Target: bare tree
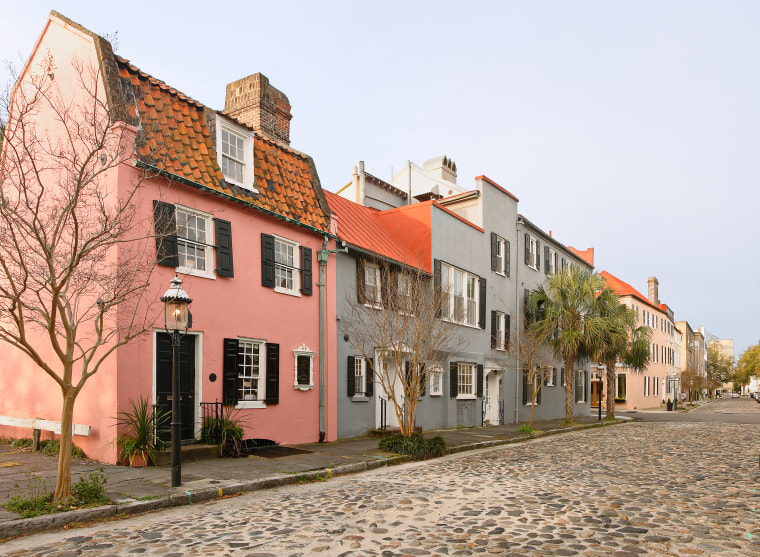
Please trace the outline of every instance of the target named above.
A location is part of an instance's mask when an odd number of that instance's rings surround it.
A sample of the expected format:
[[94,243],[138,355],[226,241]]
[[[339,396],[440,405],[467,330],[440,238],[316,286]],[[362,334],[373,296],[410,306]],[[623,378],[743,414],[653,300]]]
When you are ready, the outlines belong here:
[[392,405],[403,435],[409,436],[413,434],[418,401],[425,392],[432,374],[442,374],[449,353],[460,350],[463,342],[458,326],[442,319],[442,312],[446,313],[448,296],[434,288],[430,275],[414,266],[392,265],[384,261],[359,261],[358,273],[370,273],[372,277],[370,281],[360,280],[357,296],[347,299],[347,310],[341,317],[341,329],[348,335],[350,344],[363,355],[375,381],[387,396]]
[[75,59],[64,70],[76,76],[75,86],[59,87],[58,66],[50,54],[38,67],[29,66],[14,86],[3,95],[5,124],[0,166],[2,197],[0,201],[0,340],[19,350],[59,386],[62,398],[60,450],[54,498],[63,500],[71,494],[72,423],[75,403],[84,386],[113,352],[148,329],[156,319],[156,308],[143,299],[155,261],[155,254],[150,248],[151,224],[138,219],[135,195],[145,175],[132,167],[129,186],[116,185],[117,168],[134,165],[136,128],[124,122],[125,107],[109,105],[99,70]]
[[530,388],[529,397],[531,408],[529,425],[532,429],[534,419],[534,409],[539,399],[542,388],[550,378],[553,371],[552,366],[553,360],[546,347],[546,340],[537,333],[529,329],[522,331],[515,328],[510,337],[507,349],[512,361],[516,361],[515,371],[524,375]]

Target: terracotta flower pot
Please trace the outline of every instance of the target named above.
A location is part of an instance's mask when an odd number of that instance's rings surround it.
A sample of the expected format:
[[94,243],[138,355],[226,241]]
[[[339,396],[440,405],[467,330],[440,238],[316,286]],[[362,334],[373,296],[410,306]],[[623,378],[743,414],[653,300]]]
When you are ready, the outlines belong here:
[[148,455],[144,452],[136,452],[130,456],[130,467],[146,467],[148,464]]

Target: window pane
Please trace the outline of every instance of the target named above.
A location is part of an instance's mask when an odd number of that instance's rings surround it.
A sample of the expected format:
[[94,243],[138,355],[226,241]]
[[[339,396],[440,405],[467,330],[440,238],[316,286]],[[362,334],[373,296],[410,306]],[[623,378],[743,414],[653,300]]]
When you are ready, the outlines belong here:
[[260,344],[247,341],[240,341],[239,346],[240,362],[238,368],[239,381],[238,400],[250,401],[263,399],[263,389],[260,387],[263,385],[260,374]]

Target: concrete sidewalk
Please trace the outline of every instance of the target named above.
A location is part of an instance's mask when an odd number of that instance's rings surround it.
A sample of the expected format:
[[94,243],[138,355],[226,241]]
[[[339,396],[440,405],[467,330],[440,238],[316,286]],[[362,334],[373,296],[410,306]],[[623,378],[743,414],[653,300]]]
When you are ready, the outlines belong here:
[[[107,478],[108,493],[113,505],[24,519],[0,508],[0,540],[19,535],[58,528],[73,522],[86,522],[116,515],[129,515],[169,507],[206,501],[226,495],[353,473],[405,462],[406,457],[383,452],[378,449],[378,437],[363,437],[331,442],[288,446],[261,456],[252,455],[242,458],[218,458],[182,463],[182,487],[170,488],[170,470],[169,466],[140,468],[104,465],[94,461],[75,459],[72,470],[73,481],[102,467]],[[51,492],[55,484],[57,458],[29,452],[13,450],[9,445],[0,445],[0,505],[15,495],[26,495],[35,487]],[[532,438],[519,432],[520,423],[497,426],[424,432],[425,437],[439,435],[445,438],[449,454],[526,440]],[[564,420],[536,421],[533,428],[543,432],[532,437],[549,435],[616,423],[601,421],[595,416],[576,417],[576,426],[564,426]]]

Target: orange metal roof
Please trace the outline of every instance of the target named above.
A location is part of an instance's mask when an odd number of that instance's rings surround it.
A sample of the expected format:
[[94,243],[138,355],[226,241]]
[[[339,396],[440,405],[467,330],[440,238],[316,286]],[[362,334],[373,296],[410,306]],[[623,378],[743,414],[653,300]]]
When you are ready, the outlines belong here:
[[620,296],[632,296],[637,298],[651,307],[659,310],[660,311],[665,311],[655,305],[644,295],[630,285],[606,271],[602,271],[600,275],[606,282],[609,288],[611,288],[614,292]]
[[353,246],[396,261],[403,264],[419,268],[427,272],[431,272],[430,240],[431,210],[431,203],[420,203],[383,211],[363,206],[330,192],[324,192],[331,210],[338,218],[338,237]]
[[228,195],[252,205],[325,232],[329,232],[328,208],[323,196],[314,164],[310,157],[259,135],[254,134],[254,179],[258,194],[226,183],[217,161],[215,147],[206,124],[206,114],[212,113],[208,108],[161,81],[143,72],[124,59],[117,57],[119,72],[123,85],[131,84],[134,102],[129,108],[130,116],[139,120],[138,153],[144,160],[160,169],[215,191]]

